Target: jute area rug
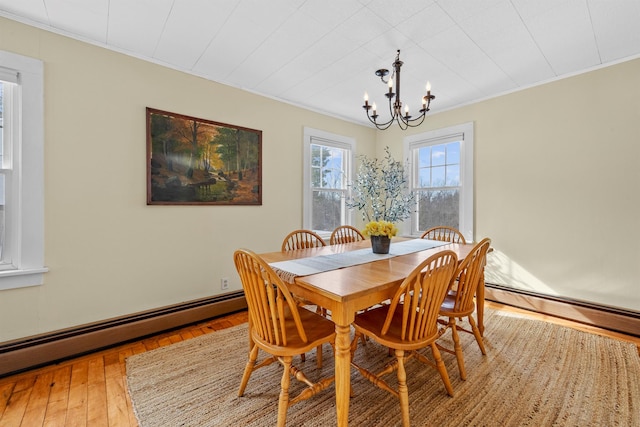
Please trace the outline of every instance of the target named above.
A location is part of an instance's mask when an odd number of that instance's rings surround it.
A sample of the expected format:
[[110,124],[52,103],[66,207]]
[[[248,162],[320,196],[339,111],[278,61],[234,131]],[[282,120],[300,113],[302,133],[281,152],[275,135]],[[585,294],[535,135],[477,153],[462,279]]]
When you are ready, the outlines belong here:
[[[471,334],[462,334],[468,380],[460,380],[454,355],[442,353],[456,394],[453,398],[447,395],[441,380],[435,370],[414,360],[407,362],[411,425],[423,426],[640,426],[640,358],[635,345],[543,322],[526,319],[514,314],[488,310],[485,322],[486,356],[482,356]],[[282,367],[276,363],[253,373],[243,398],[236,395],[247,356],[247,328],[245,324],[130,357],[126,361],[128,389],[140,427],[163,426],[272,426],[276,424],[278,395]],[[350,403],[349,426],[400,426],[399,402],[395,397],[375,387],[352,369],[353,396]],[[334,387],[288,409],[287,426],[336,426]],[[370,341],[365,346],[359,345],[355,356],[359,363],[375,370],[390,360],[387,350]],[[323,370],[316,369],[315,351],[307,355],[306,362],[294,361],[312,379],[333,373],[332,350],[325,345]],[[292,379],[292,392],[299,390],[298,382]],[[395,386],[395,373],[387,378]],[[447,343],[450,331],[442,338]]]

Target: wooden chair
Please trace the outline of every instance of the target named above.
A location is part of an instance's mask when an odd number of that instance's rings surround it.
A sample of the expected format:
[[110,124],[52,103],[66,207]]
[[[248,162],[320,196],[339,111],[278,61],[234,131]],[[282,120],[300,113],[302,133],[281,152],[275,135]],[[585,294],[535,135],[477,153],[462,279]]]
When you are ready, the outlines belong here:
[[317,234],[310,230],[298,229],[300,230],[295,230],[290,233],[284,238],[281,248],[282,251],[286,251],[298,249],[321,247],[326,246],[326,244],[322,238]]
[[[364,335],[395,351],[395,359],[378,373],[373,373],[362,367],[352,363],[364,377],[380,388],[399,398],[401,409],[403,427],[409,427],[410,423],[407,385],[406,380],[405,362],[412,357],[437,369],[442,379],[448,394],[453,397],[453,390],[444,364],[439,351],[435,343],[441,334],[438,327],[438,313],[457,265],[457,257],[455,252],[447,250],[430,256],[414,269],[402,283],[389,304],[358,314],[354,320],[355,336],[351,344],[352,360],[360,337]],[[394,371],[397,372],[398,389],[394,389],[381,377]],[[433,361],[416,351],[430,346],[433,354]]]
[[[298,229],[289,233],[284,239],[281,246],[281,251],[285,251],[326,246],[326,244],[322,238],[316,233],[310,230]],[[300,307],[312,304],[308,301],[295,295],[294,297]],[[316,313],[320,314],[327,318],[327,311],[325,308],[317,306]],[[322,363],[322,351],[321,346],[317,350],[317,359],[320,367]],[[300,356],[302,361],[306,361],[306,357],[303,352]]]
[[436,226],[438,227],[433,227],[427,230],[422,234],[421,238],[426,239],[441,241],[445,241],[453,243],[457,243],[466,244],[466,241],[462,233],[458,230],[452,227],[444,226]]
[[[466,244],[466,240],[460,231],[454,228],[446,226],[439,226],[431,228],[424,232],[421,238],[455,243]],[[476,308],[478,316],[478,328],[481,336],[483,336],[484,330],[484,324],[483,320],[484,316],[484,294],[485,290],[484,269],[482,271],[483,274],[480,282],[476,290],[477,300],[481,302]],[[492,252],[493,248],[489,247],[488,252]]]
[[348,243],[360,241],[365,239],[361,232],[356,228],[352,226],[348,225],[341,225],[334,229],[330,237],[330,245]]
[[[486,258],[491,242],[490,238],[485,238],[475,246],[466,258],[460,263],[452,280],[448,291],[439,311],[440,316],[448,317],[448,322],[440,322],[447,325],[447,329],[451,330],[454,343],[454,350],[448,349],[438,345],[441,350],[455,355],[457,360],[461,379],[466,380],[466,374],[463,356],[458,331],[462,331],[473,334],[478,345],[483,355],[486,353],[482,337],[473,317],[473,313],[475,309],[474,296],[479,285],[484,279],[484,269]],[[467,317],[471,330],[465,329],[456,323],[456,318],[461,319]]]
[[[330,320],[303,308],[299,308],[286,286],[268,264],[252,251],[240,249],[234,253],[234,262],[241,280],[248,306],[249,316],[251,347],[238,394],[242,396],[253,371],[277,361],[283,365],[284,369],[282,377],[278,408],[277,426],[285,427],[287,410],[291,405],[311,397],[330,386],[334,379],[333,377],[321,379],[314,383],[308,380],[302,372],[292,364],[292,357],[327,343],[334,345],[335,339],[335,326]],[[289,393],[290,375],[307,385],[297,396],[290,398]],[[258,350],[262,350],[272,356],[257,364]]]

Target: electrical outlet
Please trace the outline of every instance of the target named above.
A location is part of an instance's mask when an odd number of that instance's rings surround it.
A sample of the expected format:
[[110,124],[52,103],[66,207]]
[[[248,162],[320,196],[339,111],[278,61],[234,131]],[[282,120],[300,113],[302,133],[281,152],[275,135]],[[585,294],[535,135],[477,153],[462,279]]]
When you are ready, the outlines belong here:
[[228,278],[224,277],[222,277],[220,282],[221,284],[221,290],[227,290],[229,287],[229,282]]

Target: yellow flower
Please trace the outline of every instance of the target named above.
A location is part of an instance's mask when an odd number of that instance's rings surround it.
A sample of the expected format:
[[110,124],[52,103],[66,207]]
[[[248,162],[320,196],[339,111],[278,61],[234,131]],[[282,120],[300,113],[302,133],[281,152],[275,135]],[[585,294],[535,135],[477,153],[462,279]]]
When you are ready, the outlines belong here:
[[397,234],[397,229],[393,223],[386,221],[373,221],[368,223],[362,233],[366,236],[386,236],[390,238]]

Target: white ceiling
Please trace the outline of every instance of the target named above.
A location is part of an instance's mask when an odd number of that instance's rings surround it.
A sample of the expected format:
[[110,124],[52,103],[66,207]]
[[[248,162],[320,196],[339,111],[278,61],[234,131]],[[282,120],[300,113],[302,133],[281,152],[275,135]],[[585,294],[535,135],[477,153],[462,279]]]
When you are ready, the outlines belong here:
[[368,123],[362,108],[364,91],[368,91],[371,102],[383,103],[386,87],[373,72],[380,68],[391,68],[397,49],[401,49],[402,71],[402,100],[416,111],[428,79],[436,96],[431,111],[436,112],[610,64],[640,56],[640,0],[341,0],[0,0],[0,15],[12,19],[215,81],[313,110],[363,124]]

